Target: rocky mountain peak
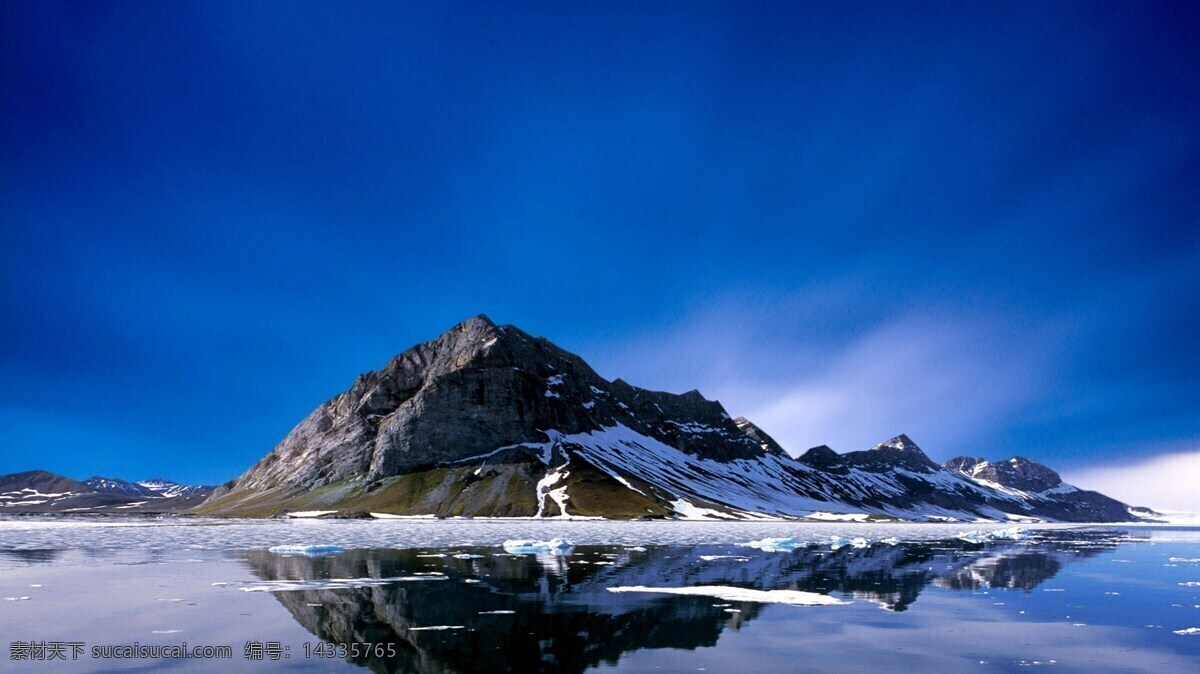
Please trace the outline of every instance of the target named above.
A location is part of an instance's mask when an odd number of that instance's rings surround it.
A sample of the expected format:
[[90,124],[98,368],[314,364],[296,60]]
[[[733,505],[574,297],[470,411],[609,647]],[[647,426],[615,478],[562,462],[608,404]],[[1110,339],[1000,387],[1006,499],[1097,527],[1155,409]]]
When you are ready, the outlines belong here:
[[747,436],[760,445],[763,451],[782,456],[787,456],[786,452],[780,444],[758,426],[743,416],[733,419],[734,424]]
[[842,456],[826,445],[819,445],[809,449],[797,459],[803,463],[825,471],[835,471],[843,466]]
[[923,453],[921,449],[907,435],[903,433],[892,438],[873,447],[871,451],[878,451],[891,449],[911,453]]
[[542,338],[534,338],[512,325],[498,326],[483,314],[463,321],[436,338],[403,351],[379,370],[360,375],[350,389],[317,408],[276,446],[272,452],[238,480],[232,489],[312,488],[349,479],[370,482],[491,452],[500,447],[545,443],[549,432],[569,436],[622,425],[683,451],[721,460],[761,456],[764,443],[782,452],[775,441],[755,439],[738,429],[719,402],[706,400],[698,391],[676,394],[645,390],[620,380],[609,382],[597,374],[585,361]]
[[989,462],[982,459],[967,457],[958,457],[943,464],[946,469],[960,473],[974,479],[988,481],[1008,488],[1031,492],[1040,492],[1057,487],[1062,483],[1061,477],[1054,471],[1031,459],[1017,456],[1001,462]]
[[926,473],[935,472],[941,468],[929,459],[916,443],[903,433],[864,451],[850,452],[840,457],[848,464],[867,470],[878,472],[900,469]]
[[[397,355],[378,370],[359,376],[350,389],[317,407],[265,457],[235,481],[217,490],[196,512],[214,514],[261,514],[336,509],[410,515],[555,517],[563,514],[614,517],[720,517],[801,516],[816,512],[862,512],[921,519],[959,513],[968,520],[1003,513],[1112,521],[1131,517],[1120,503],[1098,495],[1083,496],[1066,489],[1030,497],[974,477],[974,485],[934,464],[907,435],[899,435],[868,450],[839,455],[827,446],[816,447],[794,461],[767,433],[745,418],[731,419],[723,406],[694,390],[679,394],[643,389],[620,379],[606,381],[579,357],[545,340],[479,315]],[[996,469],[1025,478],[1046,477],[1022,459]],[[959,467],[974,471],[986,462],[970,459]]]

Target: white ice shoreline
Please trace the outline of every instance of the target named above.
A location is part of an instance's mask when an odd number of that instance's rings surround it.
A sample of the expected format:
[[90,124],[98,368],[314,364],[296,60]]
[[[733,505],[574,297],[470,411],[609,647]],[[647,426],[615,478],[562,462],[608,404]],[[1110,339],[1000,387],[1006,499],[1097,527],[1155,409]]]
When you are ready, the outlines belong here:
[[[0,548],[19,550],[80,548],[210,550],[249,550],[285,546],[333,545],[344,549],[391,548],[424,548],[428,550],[472,546],[500,548],[505,541],[550,541],[556,538],[568,539],[576,545],[612,545],[629,547],[659,545],[728,545],[726,550],[713,550],[712,554],[745,554],[752,550],[738,545],[769,539],[790,539],[787,546],[817,545],[831,547],[835,536],[853,545],[854,539],[883,543],[917,542],[953,539],[974,531],[989,544],[1012,544],[1020,541],[993,541],[985,534],[1013,528],[1011,523],[798,522],[794,521],[723,522],[590,520],[434,519],[372,520],[180,518],[138,518],[13,517],[0,519]],[[1029,532],[1096,528],[1134,530],[1134,535],[1157,541],[1177,540],[1200,541],[1200,529],[1142,525],[1023,524],[1020,528]]]

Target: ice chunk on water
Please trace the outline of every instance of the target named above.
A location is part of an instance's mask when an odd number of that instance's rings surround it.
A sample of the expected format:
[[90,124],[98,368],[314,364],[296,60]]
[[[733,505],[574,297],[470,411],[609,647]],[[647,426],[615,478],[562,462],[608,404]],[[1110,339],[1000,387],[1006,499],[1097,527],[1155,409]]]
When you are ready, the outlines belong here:
[[342,547],[335,545],[282,545],[269,548],[269,552],[277,554],[286,555],[321,556],[337,554],[345,551]]
[[1188,628],[1174,631],[1175,634],[1188,636],[1189,635],[1200,635],[1200,628],[1196,627],[1191,627],[1193,628]]
[[763,539],[752,541],[742,544],[743,547],[749,547],[758,549],[767,552],[790,552],[799,547],[803,547],[804,544],[793,538],[763,538]]
[[958,539],[969,543],[982,544],[990,541],[1001,540],[1021,540],[1028,537],[1028,530],[1018,527],[994,530],[990,531],[972,531],[962,532],[957,535]]
[[870,544],[866,538],[860,537],[849,539],[837,535],[831,537],[830,546],[832,550],[837,550],[843,547],[850,546],[856,548],[867,548]]
[[242,592],[273,592],[296,591],[351,589],[370,587],[378,587],[401,582],[432,581],[444,581],[448,579],[445,575],[439,574],[375,578],[371,577],[357,578],[345,578],[261,581],[254,584],[239,587]]
[[478,615],[509,615],[517,613],[513,610],[493,610],[491,611],[482,611],[478,612]]
[[431,631],[454,630],[464,629],[465,626],[459,625],[442,625],[438,626],[410,627],[407,631]]
[[453,555],[454,558],[463,560],[470,559],[477,559],[483,557],[483,555],[474,554],[466,553],[462,553]]
[[723,586],[659,587],[630,586],[607,588],[609,592],[620,593],[632,592],[716,597],[726,601],[736,601],[760,603],[777,603],[798,606],[814,606],[846,604],[850,603],[830,596],[817,593],[793,590],[757,590],[737,587]]
[[529,554],[548,553],[558,555],[567,555],[575,548],[574,543],[568,539],[562,538],[555,538],[548,541],[526,540],[522,539],[516,540],[507,540],[502,544],[505,551],[512,554]]

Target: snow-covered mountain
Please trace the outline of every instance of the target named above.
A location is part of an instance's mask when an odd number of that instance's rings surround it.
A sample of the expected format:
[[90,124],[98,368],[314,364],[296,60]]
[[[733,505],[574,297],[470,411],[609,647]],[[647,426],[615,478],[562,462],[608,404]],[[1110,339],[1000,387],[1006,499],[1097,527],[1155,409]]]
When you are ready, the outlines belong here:
[[319,406],[264,458],[236,480],[218,489],[196,512],[219,514],[265,515],[296,511],[365,511],[408,515],[670,517],[720,519],[791,517],[870,519],[1120,521],[1134,519],[1127,506],[1105,496],[1063,485],[1054,472],[1020,458],[993,472],[972,458],[938,466],[908,437],[902,434],[868,450],[839,454],[822,445],[795,459],[750,420],[730,417],[719,402],[706,400],[698,391],[676,394],[651,391],[599,376],[579,357],[511,326],[497,326],[481,315],[460,324],[438,338],[401,353],[380,370],[360,375],[348,391]]
[[173,512],[195,506],[210,494],[214,487],[182,485],[168,480],[157,479],[134,483],[115,478],[93,477],[81,482],[43,471],[31,471],[0,476],[0,513],[33,513],[56,512],[89,513],[118,512],[122,513]]

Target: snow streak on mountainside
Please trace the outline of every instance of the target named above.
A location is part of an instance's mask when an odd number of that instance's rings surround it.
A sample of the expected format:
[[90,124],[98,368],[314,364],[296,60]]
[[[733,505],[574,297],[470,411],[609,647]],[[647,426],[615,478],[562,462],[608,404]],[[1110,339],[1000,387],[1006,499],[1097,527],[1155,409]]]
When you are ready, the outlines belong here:
[[359,376],[351,389],[318,407],[253,468],[215,492],[197,513],[265,515],[296,511],[360,511],[409,515],[562,517],[567,516],[720,518],[837,517],[931,520],[957,519],[1115,521],[1132,519],[1127,505],[1062,483],[1053,471],[1023,458],[994,469],[980,459],[957,459],[943,467],[933,462],[904,434],[866,451],[838,454],[826,447],[814,448],[795,460],[765,432],[745,418],[731,419],[721,404],[692,391],[680,395],[650,391],[600,377],[580,358],[512,326],[497,326],[481,315],[457,326],[435,340],[408,349],[378,371]]

